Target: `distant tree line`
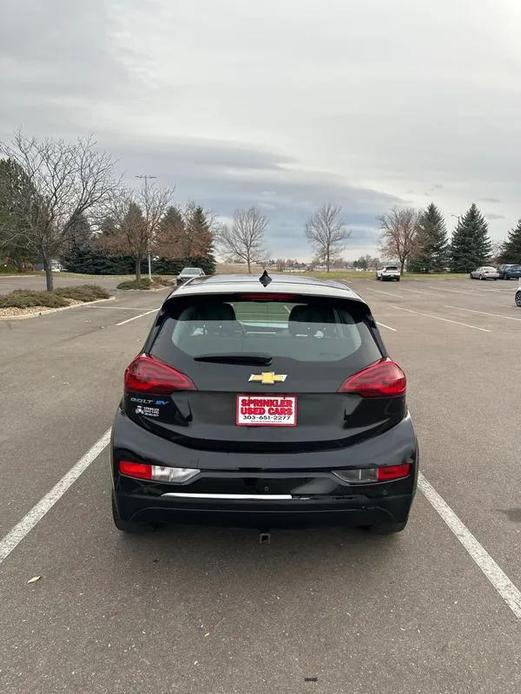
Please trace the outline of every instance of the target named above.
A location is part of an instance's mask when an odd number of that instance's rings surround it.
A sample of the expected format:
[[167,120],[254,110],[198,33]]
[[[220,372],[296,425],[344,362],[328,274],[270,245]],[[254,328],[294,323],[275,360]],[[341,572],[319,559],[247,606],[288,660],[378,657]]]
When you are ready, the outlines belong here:
[[186,264],[197,265],[209,273],[215,270],[214,245],[215,224],[212,215],[201,206],[191,202],[183,210],[173,204],[173,189],[146,184],[139,190],[127,189],[115,174],[115,163],[107,153],[100,151],[92,138],[80,139],[72,144],[56,138],[39,140],[17,133],[11,142],[0,142],[0,189],[0,257],[7,259],[10,265],[21,271],[39,262],[45,270],[47,290],[53,288],[52,260],[60,259],[70,271],[99,274],[134,272],[139,280],[148,255],[154,258],[154,272],[176,272]]
[[425,210],[419,211],[409,208],[394,208],[380,218],[381,235],[381,250],[384,257],[398,261],[402,270],[424,273],[447,271],[458,272],[468,272],[480,266],[491,262],[521,264],[521,219],[515,229],[511,230],[506,241],[494,253],[485,218],[474,203],[470,207],[465,214],[460,217],[449,241],[444,217],[432,202]]
[[[48,290],[53,288],[52,260],[60,259],[67,270],[92,274],[125,274],[134,272],[138,280],[147,265],[147,258],[152,257],[154,271],[158,273],[177,273],[184,265],[197,265],[210,274],[215,268],[214,247],[228,261],[244,263],[250,273],[254,264],[267,263],[270,255],[264,243],[270,220],[258,208],[236,209],[229,224],[218,225],[210,212],[193,202],[183,207],[174,204],[174,189],[147,182],[138,190],[126,187],[115,174],[115,163],[107,153],[100,151],[91,137],[71,143],[58,139],[39,140],[17,133],[11,142],[0,142],[0,256],[21,272],[38,261],[43,264]],[[505,241],[494,253],[485,218],[474,203],[460,218],[449,240],[445,219],[433,202],[425,210],[395,207],[380,218],[382,257],[400,263],[402,270],[428,273],[446,271],[467,272],[491,261],[521,263],[521,219]],[[311,213],[304,227],[304,234],[313,249],[313,264],[322,266],[328,271],[343,266],[342,254],[350,237],[341,206],[325,202]],[[378,259],[367,255],[355,260],[354,267],[368,269],[378,264]],[[277,267],[299,269],[298,260],[288,265],[280,259],[273,262]]]
[[[81,218],[74,227],[60,259],[66,270],[90,274],[126,274],[135,273],[137,280],[147,271],[147,244],[143,229],[145,217],[141,208],[136,202],[129,202],[127,209],[119,220],[110,215],[104,218],[96,229],[92,228],[87,219]],[[182,210],[173,205],[168,206],[160,219],[151,250],[153,271],[157,274],[178,274],[183,267],[189,265],[201,267],[208,275],[215,271],[215,258],[213,252],[213,237],[211,217],[201,206],[191,203]]]

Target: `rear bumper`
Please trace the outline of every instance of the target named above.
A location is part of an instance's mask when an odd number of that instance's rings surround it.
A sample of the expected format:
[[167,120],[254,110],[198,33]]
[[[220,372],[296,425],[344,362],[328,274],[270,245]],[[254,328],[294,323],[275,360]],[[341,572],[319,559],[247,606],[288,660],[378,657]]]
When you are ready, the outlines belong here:
[[[400,522],[407,519],[416,488],[418,457],[416,437],[409,416],[381,435],[342,449],[311,453],[260,454],[256,453],[224,453],[217,451],[194,451],[157,437],[118,412],[113,429],[112,454],[112,471],[115,499],[121,519],[138,522],[170,522],[211,525],[249,526],[263,528],[283,526],[358,525],[374,524],[387,521]],[[139,480],[121,475],[117,465],[122,458],[159,465],[199,468],[202,473],[184,485]],[[411,474],[403,479],[373,484],[347,484],[334,474],[334,470],[400,464],[406,461],[412,464]]]
[[121,495],[116,498],[121,518],[137,522],[170,522],[186,524],[219,525],[242,527],[269,528],[274,527],[307,527],[347,525],[351,526],[370,525],[388,521],[397,522],[406,521],[413,499],[413,494],[403,494],[377,499],[371,499],[362,495],[345,498],[330,498],[284,501],[271,501],[263,500],[255,501],[191,500],[163,497],[153,499],[136,495]]

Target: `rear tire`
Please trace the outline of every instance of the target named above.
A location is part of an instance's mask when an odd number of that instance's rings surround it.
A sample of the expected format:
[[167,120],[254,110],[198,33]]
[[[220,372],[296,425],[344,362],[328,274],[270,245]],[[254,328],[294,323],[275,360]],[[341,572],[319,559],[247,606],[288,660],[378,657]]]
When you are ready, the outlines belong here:
[[389,535],[397,533],[403,531],[407,525],[407,520],[400,522],[392,522],[390,521],[368,526],[363,526],[365,530],[374,535]]
[[517,292],[515,296],[515,300],[516,306],[521,307],[521,292]]
[[138,534],[148,532],[153,530],[156,528],[152,524],[146,523],[138,523],[125,520],[120,517],[115,498],[114,493],[112,495],[112,509],[113,521],[116,528],[122,532],[130,534]]

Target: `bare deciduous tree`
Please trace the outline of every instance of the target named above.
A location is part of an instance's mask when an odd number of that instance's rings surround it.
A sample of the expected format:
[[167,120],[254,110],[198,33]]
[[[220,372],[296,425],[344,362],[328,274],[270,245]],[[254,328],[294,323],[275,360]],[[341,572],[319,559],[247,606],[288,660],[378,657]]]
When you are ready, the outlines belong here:
[[344,223],[341,218],[342,212],[342,207],[328,203],[321,206],[311,217],[306,225],[305,233],[315,252],[318,260],[325,263],[327,272],[329,272],[331,263],[338,257],[345,246],[350,234],[346,229]]
[[110,155],[97,149],[93,138],[79,139],[73,143],[50,139],[39,140],[33,137],[26,137],[19,131],[11,142],[0,142],[0,152],[16,164],[23,173],[24,190],[12,199],[18,201],[13,214],[20,221],[21,233],[28,250],[38,254],[42,261],[46,275],[47,290],[53,290],[51,260],[62,251],[71,228],[80,216],[86,216],[105,204],[114,191],[118,183],[114,178],[114,161]]
[[265,258],[266,254],[264,247],[264,237],[269,222],[268,218],[261,214],[254,206],[246,210],[242,209],[234,212],[232,227],[225,226],[217,233],[217,243],[222,253],[247,263],[249,274],[251,274],[251,263],[260,262]]
[[390,212],[384,215],[379,218],[380,226],[382,232],[381,243],[381,251],[384,256],[389,259],[398,259],[401,271],[403,273],[408,259],[415,250],[417,241],[417,232],[418,214],[416,210],[412,208],[401,208],[394,207]]
[[114,224],[114,232],[106,237],[104,241],[106,249],[110,252],[116,252],[128,254],[134,259],[136,280],[141,280],[141,265],[148,253],[152,253],[159,243],[160,229],[161,222],[169,207],[174,192],[172,188],[167,188],[156,185],[145,184],[139,192],[121,187],[112,198],[109,215]]
[[[150,255],[155,248],[161,221],[171,203],[174,193],[174,188],[164,187],[155,184],[149,185],[145,176],[145,182],[143,187],[137,197],[138,206],[143,210],[144,226],[144,234],[146,238],[146,246],[145,253]],[[139,280],[141,276],[141,258],[136,259],[136,279]]]

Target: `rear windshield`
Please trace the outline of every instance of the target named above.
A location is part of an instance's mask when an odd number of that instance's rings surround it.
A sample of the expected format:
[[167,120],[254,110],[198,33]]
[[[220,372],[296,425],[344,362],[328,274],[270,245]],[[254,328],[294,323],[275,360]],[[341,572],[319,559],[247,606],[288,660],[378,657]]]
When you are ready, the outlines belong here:
[[173,302],[150,351],[164,361],[173,362],[181,356],[193,359],[211,355],[262,355],[301,362],[328,363],[354,359],[359,366],[364,366],[380,358],[381,353],[367,324],[367,308],[358,302],[336,301],[295,297],[278,301],[268,300],[252,300],[235,295],[228,297],[186,297]]
[[398,270],[397,266],[387,266],[383,269],[387,270],[394,271]]
[[199,275],[202,271],[198,268],[184,268],[181,273],[181,274],[186,275]]

